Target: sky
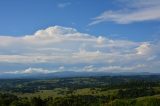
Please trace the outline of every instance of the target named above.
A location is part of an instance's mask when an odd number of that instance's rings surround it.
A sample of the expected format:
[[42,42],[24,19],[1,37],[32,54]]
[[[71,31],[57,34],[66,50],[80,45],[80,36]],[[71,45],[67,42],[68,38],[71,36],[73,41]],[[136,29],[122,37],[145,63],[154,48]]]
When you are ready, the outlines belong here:
[[160,21],[160,0],[11,0],[1,0],[0,3],[0,74],[18,74],[47,73],[60,72],[64,71],[89,72],[153,72],[155,73],[160,72]]

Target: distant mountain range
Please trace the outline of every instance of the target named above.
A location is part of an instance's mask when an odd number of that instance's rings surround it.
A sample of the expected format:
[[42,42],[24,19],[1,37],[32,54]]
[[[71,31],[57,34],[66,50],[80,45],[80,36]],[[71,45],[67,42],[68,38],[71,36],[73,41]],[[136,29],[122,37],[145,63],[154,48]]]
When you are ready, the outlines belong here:
[[63,72],[59,72],[43,74],[42,73],[36,74],[38,73],[34,74],[0,74],[0,79],[6,79],[21,78],[33,78],[37,79],[42,78],[57,78],[72,77],[82,77],[97,76],[126,76],[141,75],[160,75],[160,73],[156,73],[142,72],[122,72],[124,73],[120,72],[119,73],[103,72],[79,72],[69,71],[65,71]]

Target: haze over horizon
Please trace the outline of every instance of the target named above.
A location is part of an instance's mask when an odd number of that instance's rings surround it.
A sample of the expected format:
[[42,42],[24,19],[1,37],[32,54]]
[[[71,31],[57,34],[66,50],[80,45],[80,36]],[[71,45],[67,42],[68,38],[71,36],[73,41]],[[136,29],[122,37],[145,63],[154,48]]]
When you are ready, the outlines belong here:
[[74,0],[23,0],[24,1],[16,0],[12,1],[4,0],[0,2],[0,11],[1,15],[0,20],[0,74],[27,74],[50,73],[67,71],[84,72],[112,72],[116,73],[123,72],[141,72],[160,73],[160,23],[160,0],[100,0],[102,1],[96,0],[93,1],[85,0],[78,1]]

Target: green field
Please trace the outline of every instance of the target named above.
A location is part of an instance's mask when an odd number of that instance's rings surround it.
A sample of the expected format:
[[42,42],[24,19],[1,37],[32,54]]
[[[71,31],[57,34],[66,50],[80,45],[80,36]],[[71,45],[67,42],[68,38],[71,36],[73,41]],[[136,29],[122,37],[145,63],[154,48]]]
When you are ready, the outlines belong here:
[[4,104],[1,106],[160,106],[160,77],[159,75],[155,75],[153,76],[113,76],[93,77],[65,78],[43,79],[1,79],[0,84],[0,104]]

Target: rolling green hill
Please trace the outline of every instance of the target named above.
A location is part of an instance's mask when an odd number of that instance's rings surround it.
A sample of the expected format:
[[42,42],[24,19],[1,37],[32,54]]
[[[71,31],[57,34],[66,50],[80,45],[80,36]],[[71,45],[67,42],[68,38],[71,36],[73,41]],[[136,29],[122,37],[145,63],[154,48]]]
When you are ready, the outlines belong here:
[[1,79],[0,82],[0,106],[160,106],[160,76],[158,75],[141,75],[139,76],[119,76],[85,77],[65,78],[43,79]]

